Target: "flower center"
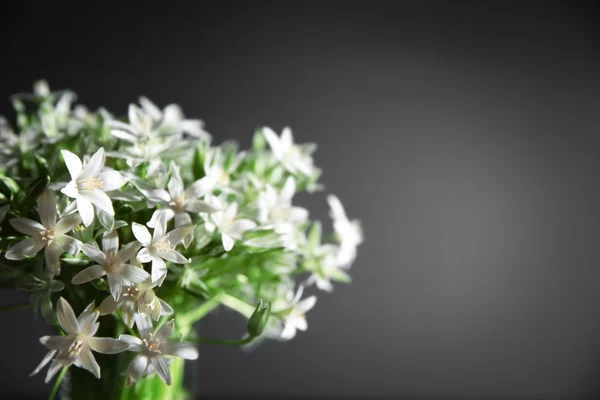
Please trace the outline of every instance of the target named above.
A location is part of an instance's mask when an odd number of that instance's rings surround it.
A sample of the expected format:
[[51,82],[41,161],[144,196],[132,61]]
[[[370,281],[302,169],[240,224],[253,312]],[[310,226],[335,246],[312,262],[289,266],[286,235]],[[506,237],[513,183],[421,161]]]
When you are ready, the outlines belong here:
[[143,342],[148,350],[151,352],[161,354],[160,347],[160,343],[158,340],[150,339],[143,339]]
[[104,266],[103,265],[104,269],[107,273],[112,273],[116,272],[120,268],[122,264],[121,260],[117,257],[113,256],[109,256],[106,260]]
[[171,250],[172,250],[171,244],[169,240],[167,239],[161,239],[156,243],[155,247],[158,252],[167,252]]
[[68,352],[69,356],[75,356],[79,354],[83,348],[84,340],[80,339],[81,338],[76,338],[70,346],[69,345]]
[[101,178],[95,177],[90,177],[82,179],[78,183],[78,188],[81,190],[90,190],[101,189],[103,186],[103,182]]
[[171,203],[170,205],[173,210],[178,213],[183,212],[184,210],[185,199],[183,194],[177,196]]
[[218,173],[217,174],[217,179],[218,183],[222,186],[224,186],[228,185],[230,180],[229,176],[223,169],[219,169]]
[[44,241],[48,241],[48,242],[53,240],[55,236],[54,230],[48,229],[50,230],[48,230],[41,232],[41,239]]
[[135,287],[127,287],[122,293],[123,296],[128,297],[134,297],[134,298],[138,296],[138,289]]

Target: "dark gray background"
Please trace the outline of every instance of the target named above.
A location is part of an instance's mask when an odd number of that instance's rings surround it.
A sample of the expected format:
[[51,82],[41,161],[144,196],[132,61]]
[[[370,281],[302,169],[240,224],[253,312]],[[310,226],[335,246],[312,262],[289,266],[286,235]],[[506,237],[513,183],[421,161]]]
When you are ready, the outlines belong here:
[[[204,346],[193,374],[202,395],[253,396],[456,398],[573,398],[600,395],[600,245],[600,117],[598,9],[585,3],[517,2],[199,2],[188,6],[169,2],[128,7],[116,4],[56,9],[54,4],[33,5],[20,1],[15,10],[2,9],[0,94],[4,97],[29,88],[33,79],[46,78],[54,88],[73,87],[84,103],[94,108],[103,105],[120,114],[142,93],[161,105],[177,101],[188,115],[202,117],[217,141],[234,138],[248,147],[255,125],[291,126],[298,141],[317,141],[316,163],[324,169],[323,183],[342,199],[350,216],[362,219],[367,239],[352,270],[354,283],[319,297],[317,306],[308,316],[309,330],[288,344],[268,343],[248,355],[238,349]],[[41,398],[48,390],[41,377],[26,377],[45,353],[37,338],[46,332],[43,322],[33,322],[28,312],[2,314],[1,393],[10,398]],[[226,311],[200,326],[206,336],[237,336],[245,324]],[[316,218],[327,218],[324,193],[301,197]],[[2,304],[16,299],[13,294],[1,293]],[[3,101],[0,111],[9,111],[8,101]]]

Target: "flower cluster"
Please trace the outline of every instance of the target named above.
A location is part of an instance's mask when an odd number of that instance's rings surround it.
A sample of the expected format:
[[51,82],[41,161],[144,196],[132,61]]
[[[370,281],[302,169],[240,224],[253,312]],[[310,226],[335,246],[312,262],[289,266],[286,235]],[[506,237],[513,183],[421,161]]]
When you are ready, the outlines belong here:
[[39,339],[50,351],[33,374],[49,363],[47,382],[62,368],[73,365],[85,369],[100,379],[101,368],[92,353],[115,354],[128,350],[137,353],[123,372],[126,386],[154,373],[169,386],[172,382],[169,366],[174,358],[197,359],[196,343],[202,342],[191,326],[221,304],[248,318],[248,331],[240,343],[249,343],[261,338],[288,340],[307,328],[305,314],[316,304],[316,296],[302,297],[312,284],[319,290],[332,291],[332,282],[350,282],[348,272],[363,238],[359,221],[349,219],[338,197],[328,196],[333,227],[332,235],[323,236],[320,222],[309,219],[309,211],[292,203],[295,193],[320,191],[320,171],[313,163],[314,144],[296,144],[288,127],[279,135],[267,126],[255,130],[251,150],[241,152],[232,141],[216,145],[200,120],[186,118],[178,105],[170,104],[162,110],[145,97],[128,107],[127,117],[119,118],[102,109],[93,112],[75,103],[76,95],[70,91],[52,92],[44,81],[34,84],[34,93],[13,95],[12,100],[16,113],[15,128],[0,116],[0,280],[32,294],[32,303],[60,334]]

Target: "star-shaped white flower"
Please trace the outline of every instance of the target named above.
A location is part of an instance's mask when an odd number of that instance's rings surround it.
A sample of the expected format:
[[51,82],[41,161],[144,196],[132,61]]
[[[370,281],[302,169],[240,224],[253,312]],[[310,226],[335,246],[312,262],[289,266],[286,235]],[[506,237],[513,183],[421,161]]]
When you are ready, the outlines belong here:
[[225,211],[218,211],[210,215],[210,219],[206,223],[206,230],[211,233],[216,230],[220,232],[223,246],[226,251],[230,251],[233,247],[236,240],[241,240],[243,233],[256,227],[256,223],[248,219],[236,219],[238,206],[236,202],[231,203],[225,210],[222,200],[214,196],[210,196],[210,203],[217,205],[215,206]]
[[31,237],[8,248],[5,257],[11,260],[20,260],[35,255],[40,249],[45,248],[45,258],[47,266],[54,275],[60,274],[61,267],[60,257],[65,251],[75,256],[78,251],[78,241],[66,234],[82,222],[78,214],[71,214],[57,221],[56,206],[56,200],[53,192],[46,188],[37,201],[41,223],[25,218],[15,218],[8,221],[16,230]]
[[129,347],[128,343],[112,338],[100,338],[94,337],[99,327],[97,320],[99,313],[93,310],[93,302],[77,318],[68,302],[62,297],[58,300],[57,309],[57,315],[60,325],[67,335],[61,336],[44,336],[39,341],[50,350],[39,365],[30,375],[35,375],[49,362],[54,358],[47,372],[46,383],[50,381],[60,368],[72,365],[89,370],[96,378],[100,379],[100,368],[93,355],[92,350],[103,354],[114,354],[125,351]]
[[139,242],[132,242],[124,246],[119,251],[119,239],[116,231],[113,231],[103,237],[102,244],[103,250],[98,249],[96,243],[80,245],[80,250],[92,260],[97,263],[81,271],[73,277],[72,284],[81,284],[101,277],[106,275],[109,288],[114,299],[118,299],[121,294],[123,286],[129,285],[133,282],[137,283],[142,282],[151,276],[144,269],[127,263],[131,259],[135,256],[140,247]]
[[137,314],[143,314],[149,316],[156,321],[162,316],[173,315],[173,309],[164,301],[157,296],[153,290],[160,282],[152,282],[149,278],[147,281],[130,286],[124,286],[120,295],[116,301],[110,296],[106,297],[101,304],[98,310],[101,315],[111,314],[118,309],[122,309],[123,321],[127,326],[132,327],[134,323],[134,316]]
[[154,335],[152,332],[152,325],[150,319],[136,314],[136,324],[140,333],[140,338],[131,335],[121,334],[118,339],[129,343],[129,350],[141,353],[129,364],[127,374],[126,385],[129,386],[136,381],[145,375],[155,372],[165,384],[171,385],[171,377],[169,367],[169,360],[166,356],[170,356],[179,357],[190,360],[194,360],[198,358],[198,351],[193,345],[181,342],[170,342],[169,340],[173,333],[174,328],[174,324],[172,320],[162,325]]
[[286,181],[283,188],[278,192],[272,185],[267,184],[264,191],[260,194],[257,202],[258,212],[258,220],[263,226],[270,227],[271,224],[276,232],[285,230],[290,225],[294,225],[305,222],[308,216],[308,212],[305,208],[292,206],[292,199],[296,190],[296,186],[294,178],[290,176]]
[[112,128],[110,133],[114,136],[135,145],[141,141],[144,142],[149,140],[157,135],[157,124],[154,123],[152,117],[137,106],[133,104],[129,104],[128,113],[129,124],[114,120],[107,121],[107,125]]
[[180,107],[176,104],[169,104],[162,111],[152,102],[148,98],[141,96],[139,101],[143,109],[152,119],[157,126],[156,130],[162,134],[173,135],[184,133],[196,138],[211,137],[204,129],[204,122],[198,119],[186,119]]
[[311,296],[301,300],[304,288],[304,286],[299,286],[295,296],[290,292],[287,294],[286,305],[282,308],[277,309],[272,313],[282,315],[284,319],[284,327],[281,333],[281,338],[285,340],[292,339],[296,334],[297,330],[306,331],[307,329],[307,323],[305,315],[306,312],[313,308],[316,302],[316,296]]
[[[171,165],[171,177],[167,185],[168,191],[161,189],[146,190],[139,188],[142,192],[151,202],[159,204],[163,206],[154,212],[152,218],[147,224],[148,227],[154,228],[162,215],[167,222],[174,218],[176,228],[192,225],[192,220],[189,213],[212,213],[220,209],[211,204],[199,199],[210,193],[214,186],[214,181],[208,177],[204,177],[191,184],[188,188],[184,190],[183,182],[180,175],[179,168],[173,162]],[[184,246],[187,247],[193,238],[191,233],[184,238]]]
[[337,261],[340,266],[348,266],[353,262],[356,257],[357,246],[363,242],[363,237],[362,230],[359,220],[354,220],[350,221],[346,215],[343,205],[337,197],[330,194],[327,198],[330,208],[330,215],[333,220],[334,229],[340,243],[340,247],[337,256]]
[[103,148],[100,148],[90,159],[88,163],[84,166],[80,158],[74,154],[66,150],[61,151],[72,180],[61,191],[61,192],[76,200],[77,208],[85,225],[90,226],[94,219],[94,205],[114,217],[114,211],[112,202],[106,192],[119,189],[125,182],[124,177],[117,171],[110,169],[104,168],[105,160],[105,153]]
[[158,218],[157,223],[151,236],[146,226],[136,223],[132,223],[132,230],[134,235],[144,248],[140,250],[137,256],[137,260],[141,263],[152,262],[152,269],[151,273],[152,281],[156,282],[166,275],[167,269],[165,260],[179,264],[185,264],[191,262],[173,248],[182,241],[185,236],[193,232],[195,226],[187,226],[178,228],[166,233],[166,222],[164,216]]
[[274,156],[289,172],[293,173],[300,172],[307,176],[311,175],[313,171],[313,162],[311,157],[303,150],[301,146],[294,144],[293,137],[291,130],[288,126],[284,128],[280,137],[271,129],[265,126],[262,131],[266,139],[270,146]]

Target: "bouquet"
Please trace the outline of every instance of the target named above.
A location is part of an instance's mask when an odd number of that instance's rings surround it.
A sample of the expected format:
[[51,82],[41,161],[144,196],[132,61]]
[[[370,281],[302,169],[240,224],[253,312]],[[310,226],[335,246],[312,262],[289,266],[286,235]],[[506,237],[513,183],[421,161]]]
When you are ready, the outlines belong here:
[[[117,117],[102,108],[94,112],[77,103],[73,91],[51,91],[45,80],[34,83],[34,92],[17,94],[11,98],[15,113],[14,122],[0,117],[0,281],[2,286],[30,293],[30,306],[54,328],[55,335],[39,338],[49,351],[31,375],[47,367],[45,382],[55,381],[49,397],[59,393],[65,398],[158,399],[185,399],[183,380],[184,359],[197,360],[201,343],[253,346],[266,339],[287,341],[308,328],[305,315],[316,304],[316,297],[303,295],[308,286],[331,292],[333,282],[350,282],[349,270],[363,237],[359,221],[349,220],[339,199],[328,195],[333,232],[324,236],[320,222],[311,220],[307,210],[292,203],[295,193],[321,191],[320,171],[313,163],[314,144],[295,144],[289,127],[279,135],[266,126],[255,130],[250,151],[240,151],[233,141],[215,145],[201,120],[186,118],[176,103],[161,109],[144,96],[129,106],[126,117]],[[246,333],[223,339],[198,337],[193,325],[220,306],[234,310],[248,320]]]

